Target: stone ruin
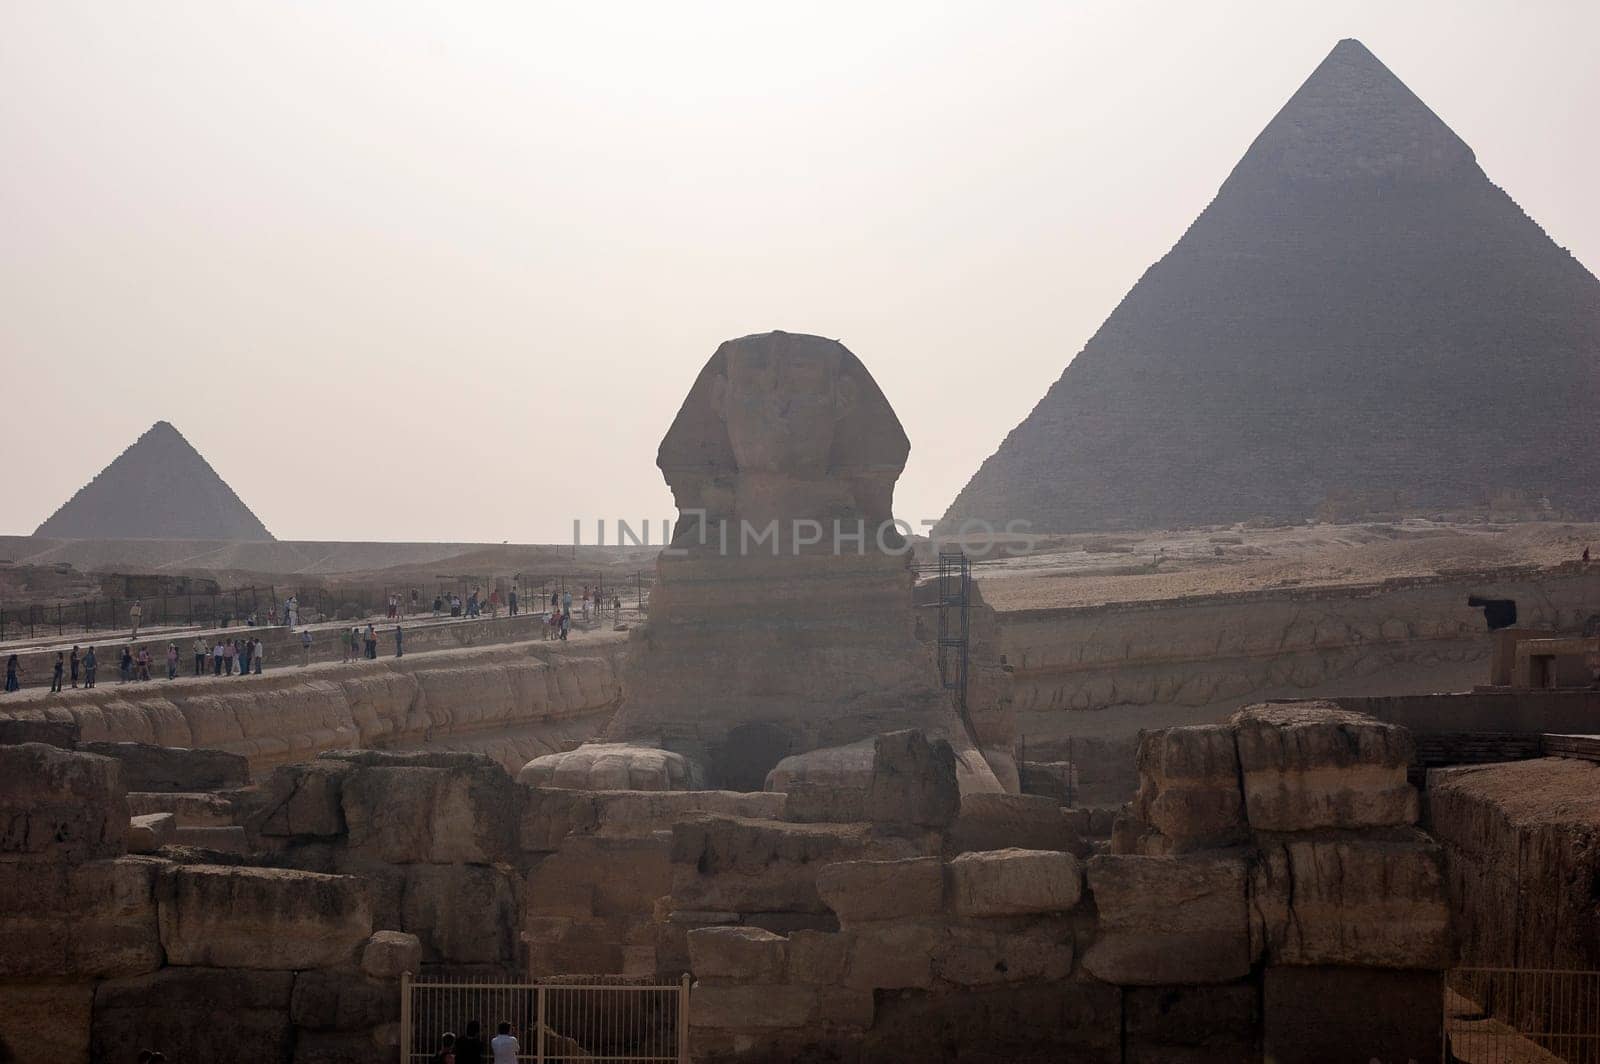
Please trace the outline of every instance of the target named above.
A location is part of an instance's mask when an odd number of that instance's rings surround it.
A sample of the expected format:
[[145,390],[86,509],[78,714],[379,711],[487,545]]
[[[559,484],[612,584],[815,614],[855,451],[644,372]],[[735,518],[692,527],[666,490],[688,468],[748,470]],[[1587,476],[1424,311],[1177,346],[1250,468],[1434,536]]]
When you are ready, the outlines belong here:
[[1439,848],[1417,828],[1418,794],[1406,780],[1414,749],[1405,729],[1328,704],[1251,706],[1224,723],[1149,733],[1138,746],[1138,795],[1114,824],[1045,795],[1016,793],[996,670],[964,718],[938,684],[930,645],[917,634],[911,570],[892,544],[841,555],[790,539],[774,554],[725,557],[710,530],[720,521],[884,517],[906,452],[903,434],[859,361],[832,341],[776,333],[726,343],[707,366],[662,448],[661,464],[685,512],[705,511],[661,558],[658,598],[624,674],[624,701],[604,741],[529,762],[516,777],[481,753],[344,751],[261,769],[235,753],[80,741],[74,721],[10,721],[0,733],[0,1060],[119,1060],[148,1044],[185,1060],[369,1062],[393,1060],[399,1040],[401,974],[498,981],[693,977],[687,1032],[695,1061],[1422,1061],[1439,1058],[1440,979],[1454,948]]

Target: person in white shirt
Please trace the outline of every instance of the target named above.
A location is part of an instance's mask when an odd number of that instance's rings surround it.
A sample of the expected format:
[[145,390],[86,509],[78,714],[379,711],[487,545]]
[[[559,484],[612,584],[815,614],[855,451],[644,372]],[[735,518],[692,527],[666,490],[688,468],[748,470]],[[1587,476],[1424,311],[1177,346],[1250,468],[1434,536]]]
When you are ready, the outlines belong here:
[[516,1064],[520,1050],[520,1045],[518,1041],[511,1033],[511,1025],[507,1022],[501,1022],[498,1026],[498,1034],[490,1042],[493,1059],[493,1064]]

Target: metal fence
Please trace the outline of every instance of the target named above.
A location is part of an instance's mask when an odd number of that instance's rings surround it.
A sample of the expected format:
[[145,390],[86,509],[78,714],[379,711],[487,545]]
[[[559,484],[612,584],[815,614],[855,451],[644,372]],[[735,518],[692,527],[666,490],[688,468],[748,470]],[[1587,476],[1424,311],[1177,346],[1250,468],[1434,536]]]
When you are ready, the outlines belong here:
[[1499,968],[1463,968],[1450,971],[1446,977],[1444,1019],[1446,1061],[1482,1064],[1600,1064],[1600,971]]
[[401,1064],[431,1061],[447,1032],[461,1038],[475,1021],[485,1046],[495,1036],[500,1023],[507,1023],[520,1044],[519,1060],[542,1064],[575,1061],[639,1064],[688,1064],[688,1005],[690,981],[686,973],[677,984],[645,983],[612,977],[544,983],[423,982],[401,977]]

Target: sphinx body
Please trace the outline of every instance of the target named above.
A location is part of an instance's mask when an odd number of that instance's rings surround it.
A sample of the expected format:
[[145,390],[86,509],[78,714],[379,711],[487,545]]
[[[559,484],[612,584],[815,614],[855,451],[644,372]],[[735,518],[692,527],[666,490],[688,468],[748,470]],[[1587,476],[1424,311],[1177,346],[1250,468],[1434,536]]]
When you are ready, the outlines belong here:
[[[624,677],[624,701],[604,736],[606,745],[536,759],[523,770],[525,778],[554,785],[696,787],[759,790],[782,761],[778,780],[826,781],[870,769],[871,736],[909,727],[951,742],[966,789],[1001,789],[939,681],[932,648],[916,639],[912,599],[914,576],[903,531],[892,523],[892,490],[909,454],[909,443],[890,405],[859,359],[835,340],[776,332],[724,342],[703,368],[661,445],[657,461],[681,511],[671,544],[658,558],[648,623],[634,633]],[[639,764],[673,764],[671,774],[640,771]]]

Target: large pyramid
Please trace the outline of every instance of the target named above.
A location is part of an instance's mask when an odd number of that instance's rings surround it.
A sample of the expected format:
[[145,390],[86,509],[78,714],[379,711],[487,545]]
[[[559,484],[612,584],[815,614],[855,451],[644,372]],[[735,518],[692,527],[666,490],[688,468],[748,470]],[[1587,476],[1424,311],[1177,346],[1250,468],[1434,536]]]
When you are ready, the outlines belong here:
[[249,540],[273,540],[273,536],[187,440],[169,422],[158,421],[38,528],[34,535],[57,538]]
[[945,514],[944,531],[970,518],[1031,521],[1035,532],[1161,527],[1311,515],[1326,500],[1385,497],[1407,508],[1472,507],[1507,489],[1578,515],[1600,511],[1600,283],[1487,178],[1467,145],[1358,41],[1341,41],[1250,146],[1214,199],[1169,253],[1147,271],[1033,410],[978,471]]

